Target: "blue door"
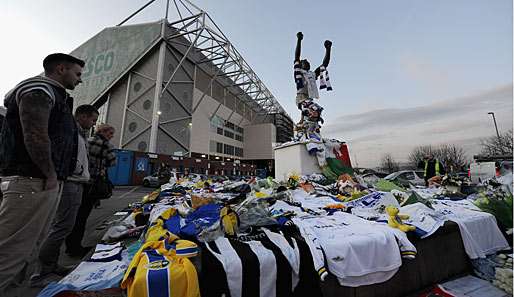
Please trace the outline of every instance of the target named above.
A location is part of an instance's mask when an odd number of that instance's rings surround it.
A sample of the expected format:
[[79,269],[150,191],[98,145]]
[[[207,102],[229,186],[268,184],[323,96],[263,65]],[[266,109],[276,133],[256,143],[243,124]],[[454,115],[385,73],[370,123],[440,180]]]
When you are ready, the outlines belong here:
[[110,179],[114,185],[129,185],[131,177],[132,171],[132,164],[133,152],[129,151],[120,150],[116,150],[116,166],[109,168],[108,173]]

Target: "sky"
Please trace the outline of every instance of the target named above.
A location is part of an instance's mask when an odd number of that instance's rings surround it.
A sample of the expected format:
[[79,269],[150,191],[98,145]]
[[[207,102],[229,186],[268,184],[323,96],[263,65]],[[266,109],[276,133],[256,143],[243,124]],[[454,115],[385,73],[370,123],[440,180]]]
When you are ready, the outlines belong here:
[[[292,72],[296,32],[304,32],[302,57],[307,58],[314,67],[320,64],[324,54],[323,41],[329,39],[333,42],[331,62],[328,68],[334,91],[322,92],[318,103],[324,107],[325,126],[321,129],[324,136],[345,141],[349,144],[352,160],[360,166],[376,166],[383,155],[390,152],[398,161],[406,161],[409,150],[418,145],[450,143],[461,145],[469,156],[478,153],[480,138],[495,135],[494,124],[487,112],[495,112],[500,132],[512,129],[513,32],[511,0],[396,0],[328,1],[286,0],[193,0],[194,4],[207,12],[295,121],[300,117],[294,105],[295,91]],[[70,52],[104,28],[115,25],[147,2],[143,0],[55,0],[49,1],[1,0],[0,23],[4,41],[1,52],[0,94],[4,94],[19,81],[42,71],[41,60],[50,52]],[[156,21],[164,16],[164,0],[157,0],[129,23]]]

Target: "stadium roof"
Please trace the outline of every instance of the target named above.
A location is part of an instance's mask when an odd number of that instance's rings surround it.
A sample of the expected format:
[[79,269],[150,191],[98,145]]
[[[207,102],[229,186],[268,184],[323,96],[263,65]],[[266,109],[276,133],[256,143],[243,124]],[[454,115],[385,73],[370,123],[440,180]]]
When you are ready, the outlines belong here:
[[[208,14],[188,0],[164,0],[166,4],[165,23],[167,30],[162,29],[162,21],[144,24],[124,25],[127,21],[156,1],[151,0],[120,23],[115,27],[106,28],[71,53],[88,61],[94,56],[96,60],[101,56],[107,66],[112,67],[108,73],[104,73],[102,77],[91,69],[84,74],[84,84],[78,87],[74,95],[80,101],[97,102],[102,99],[112,86],[155,46],[164,40],[170,45],[183,51],[183,57],[170,77],[164,79],[166,84],[162,92],[172,83],[181,63],[188,59],[209,73],[212,77],[211,84],[215,81],[225,87],[231,93],[249,106],[259,115],[267,115],[277,113],[282,113],[289,116],[282,106]],[[109,50],[115,50],[116,62],[109,66]],[[173,13],[178,20],[169,22],[169,15]],[[193,108],[193,113],[200,103],[201,99]],[[89,80],[90,76],[99,75],[93,80]],[[175,10],[169,11],[172,3]]]

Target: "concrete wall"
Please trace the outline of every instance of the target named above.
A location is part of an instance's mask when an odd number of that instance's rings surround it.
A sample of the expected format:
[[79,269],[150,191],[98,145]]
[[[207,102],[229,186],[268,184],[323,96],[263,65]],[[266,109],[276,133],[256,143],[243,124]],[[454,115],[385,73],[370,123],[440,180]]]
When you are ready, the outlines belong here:
[[[139,63],[131,70],[140,74],[130,73],[131,78],[130,85],[127,89],[128,79],[128,74],[124,77],[111,89],[108,103],[106,121],[116,128],[116,132],[111,142],[119,148],[137,151],[148,151],[150,138],[150,128],[153,111],[153,101],[155,89],[155,79],[157,71],[158,49],[154,49]],[[122,125],[127,91],[128,93],[128,103],[127,107],[134,112],[128,111],[125,114],[125,125],[122,132]]]
[[183,56],[181,53],[169,46],[167,46],[165,58],[163,75],[164,85],[169,80],[174,72],[173,79],[160,99],[160,105],[159,109],[162,113],[159,118],[160,126],[157,141],[157,152],[164,154],[173,154],[177,152],[187,153],[190,149],[191,129],[192,103],[194,84],[194,65],[186,59],[177,69],[178,65]]
[[[191,131],[191,151],[193,152],[209,154],[215,154],[215,152],[210,152],[210,141],[212,140],[237,147],[244,148],[244,143],[228,137],[223,136],[211,131],[210,124],[210,120],[213,115],[217,115],[223,119],[234,123],[245,128],[245,142],[246,140],[246,127],[250,122],[249,120],[245,119],[239,114],[229,108],[217,100],[206,94],[201,100],[203,93],[199,89],[194,89],[193,96],[193,106],[196,106],[200,102],[193,116]],[[217,153],[217,155],[231,157],[231,156]]]
[[83,59],[86,63],[82,76],[83,83],[78,86],[71,93],[75,100],[75,105],[89,104],[98,98],[114,82],[127,71],[132,64],[147,51],[160,36],[161,21],[149,23],[106,28],[85,42],[72,52],[71,55]]
[[[191,134],[191,151],[199,153],[209,153],[210,122],[209,118],[211,114],[216,108],[216,106],[220,104],[213,99],[209,97],[205,96],[195,113],[193,113],[192,121]],[[193,89],[193,106],[196,106],[202,94],[198,89]]]
[[274,157],[272,146],[272,143],[275,142],[276,136],[276,129],[274,125],[270,123],[264,123],[266,124],[249,125],[245,127],[245,141],[244,145],[245,155],[245,159],[273,159]]

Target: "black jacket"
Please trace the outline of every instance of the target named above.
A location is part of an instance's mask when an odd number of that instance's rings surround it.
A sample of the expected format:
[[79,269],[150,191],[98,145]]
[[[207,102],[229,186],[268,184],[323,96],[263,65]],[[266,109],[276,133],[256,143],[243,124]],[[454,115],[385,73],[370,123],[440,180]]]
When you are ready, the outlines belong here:
[[0,154],[0,172],[2,176],[8,176],[17,175],[29,177],[46,178],[37,165],[33,163],[26,149],[19,114],[18,104],[16,98],[20,93],[41,92],[48,94],[52,94],[54,101],[50,114],[48,125],[48,132],[51,143],[51,150],[52,160],[55,167],[57,178],[63,180],[74,172],[76,164],[78,141],[77,129],[74,118],[72,114],[73,100],[62,86],[44,77],[37,76],[24,81],[19,84],[11,91],[6,95],[5,106],[7,109],[1,131]]

